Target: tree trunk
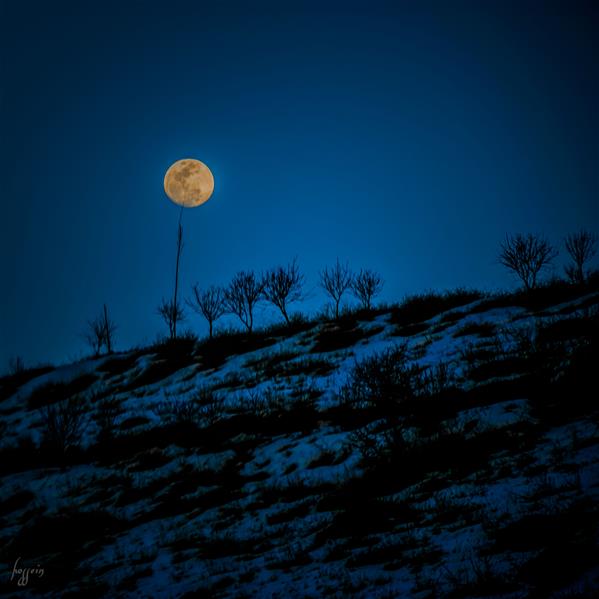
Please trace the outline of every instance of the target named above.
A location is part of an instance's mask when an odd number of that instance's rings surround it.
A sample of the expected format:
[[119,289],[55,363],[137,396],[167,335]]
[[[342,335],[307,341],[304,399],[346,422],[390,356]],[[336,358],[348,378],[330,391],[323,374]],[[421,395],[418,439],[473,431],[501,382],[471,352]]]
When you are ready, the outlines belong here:
[[110,354],[112,353],[112,344],[110,326],[108,316],[107,307],[105,303],[103,307],[104,309],[104,318],[105,340],[107,348],[107,353]]
[[175,278],[174,298],[173,302],[172,317],[173,321],[172,326],[172,338],[176,340],[177,334],[177,328],[178,310],[177,306],[179,269],[180,258],[182,247],[182,238],[183,234],[181,222],[179,221],[177,244],[176,269]]

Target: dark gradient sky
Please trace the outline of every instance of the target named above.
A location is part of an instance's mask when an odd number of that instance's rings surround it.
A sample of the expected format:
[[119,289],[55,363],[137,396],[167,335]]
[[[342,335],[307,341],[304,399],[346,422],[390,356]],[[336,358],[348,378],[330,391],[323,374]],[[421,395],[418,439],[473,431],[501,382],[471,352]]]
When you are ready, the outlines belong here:
[[[238,269],[263,269],[297,256],[313,295],[303,308],[314,312],[326,301],[316,286],[318,270],[338,257],[356,267],[375,267],[387,281],[382,300],[391,301],[424,289],[470,286],[492,289],[515,284],[496,262],[497,248],[506,232],[540,232],[558,244],[565,233],[584,227],[599,229],[599,201],[599,5],[595,2],[345,2],[341,3],[123,2],[2,2],[2,82],[0,102],[1,257],[0,371],[12,355],[22,355],[28,365],[47,360],[58,362],[82,356],[87,350],[80,334],[106,301],[117,323],[117,350],[153,340],[165,329],[155,312],[158,301],[172,292],[177,209],[163,196],[163,172],[176,159],[195,156],[208,164],[216,177],[216,193],[205,206],[184,212],[185,246],[182,262],[182,290],[187,295],[192,282],[225,284]],[[195,315],[187,324],[202,335],[206,325]]]

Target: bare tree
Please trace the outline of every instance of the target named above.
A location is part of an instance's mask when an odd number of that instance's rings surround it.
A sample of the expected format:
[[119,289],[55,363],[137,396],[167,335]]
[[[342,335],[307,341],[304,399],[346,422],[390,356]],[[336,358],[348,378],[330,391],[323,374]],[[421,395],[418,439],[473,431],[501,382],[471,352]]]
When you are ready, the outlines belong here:
[[254,319],[253,313],[256,304],[261,298],[264,286],[264,282],[256,277],[253,271],[242,271],[237,273],[224,293],[224,299],[226,310],[230,313],[237,315],[250,333],[252,332]]
[[96,356],[100,355],[102,349],[105,345],[107,353],[112,353],[114,333],[117,327],[109,316],[106,304],[104,304],[102,313],[95,319],[88,321],[88,329],[84,336]]
[[169,329],[169,334],[171,339],[176,339],[176,329],[177,323],[185,320],[185,315],[184,310],[181,304],[172,300],[167,300],[163,299],[157,310],[158,314],[163,318]]
[[193,295],[192,301],[187,302],[192,309],[202,315],[208,321],[209,327],[209,338],[213,339],[213,323],[226,312],[224,300],[225,299],[222,287],[212,286],[205,290],[200,290],[197,284],[192,287]]
[[548,266],[558,253],[544,238],[530,234],[524,235],[518,234],[514,236],[506,235],[506,242],[501,244],[500,262],[507,268],[515,273],[522,281],[527,291],[536,288],[538,275],[542,268]]
[[99,356],[104,343],[105,329],[103,320],[100,316],[95,319],[88,321],[87,330],[84,334],[84,337],[92,349],[95,356]]
[[302,288],[304,277],[300,273],[296,258],[287,267],[279,266],[266,272],[263,278],[263,297],[279,309],[288,325],[291,322],[288,314],[288,305],[294,301],[298,301],[302,299]]
[[379,274],[369,269],[360,270],[360,273],[354,277],[351,285],[351,289],[353,293],[361,303],[364,308],[370,310],[373,298],[380,293],[383,287],[383,281]]
[[326,268],[320,274],[320,285],[333,300],[335,307],[335,318],[338,319],[340,302],[343,295],[352,285],[353,277],[348,264],[342,265],[337,258],[335,266],[330,268]]
[[585,279],[584,266],[597,254],[597,235],[581,229],[580,232],[568,235],[565,240],[566,249],[574,264],[567,265],[565,269],[567,275],[571,282],[576,283],[584,283]]

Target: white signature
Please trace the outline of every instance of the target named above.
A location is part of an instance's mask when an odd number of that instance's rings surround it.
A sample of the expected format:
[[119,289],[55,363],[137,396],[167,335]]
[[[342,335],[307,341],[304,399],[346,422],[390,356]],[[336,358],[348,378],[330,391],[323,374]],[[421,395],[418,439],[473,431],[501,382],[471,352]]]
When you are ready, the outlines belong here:
[[14,565],[11,577],[11,583],[14,579],[16,575],[17,579],[17,585],[23,587],[27,585],[29,581],[29,576],[36,576],[40,578],[44,576],[44,570],[38,563],[37,567],[33,568],[18,567],[21,557],[18,557]]

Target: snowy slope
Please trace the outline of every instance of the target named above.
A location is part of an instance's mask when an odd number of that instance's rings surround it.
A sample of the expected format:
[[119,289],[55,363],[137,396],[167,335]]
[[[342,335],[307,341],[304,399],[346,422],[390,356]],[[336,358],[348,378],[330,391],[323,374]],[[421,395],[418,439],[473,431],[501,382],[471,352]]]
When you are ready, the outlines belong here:
[[[44,569],[43,576],[31,575],[26,587],[4,577],[0,591],[10,596],[39,595],[131,596],[318,597],[548,596],[562,591],[590,597],[599,584],[598,533],[599,468],[598,407],[576,384],[590,373],[572,369],[595,349],[599,293],[593,291],[534,310],[517,303],[486,298],[445,309],[425,319],[405,322],[399,308],[344,316],[341,322],[315,322],[290,332],[262,333],[225,351],[217,344],[184,342],[175,348],[165,344],[61,367],[11,387],[6,381],[1,400],[0,563],[11,574],[15,562]],[[352,404],[358,365],[401,354],[422,388],[416,398],[386,412],[373,401]],[[51,424],[65,427],[62,444]]]

